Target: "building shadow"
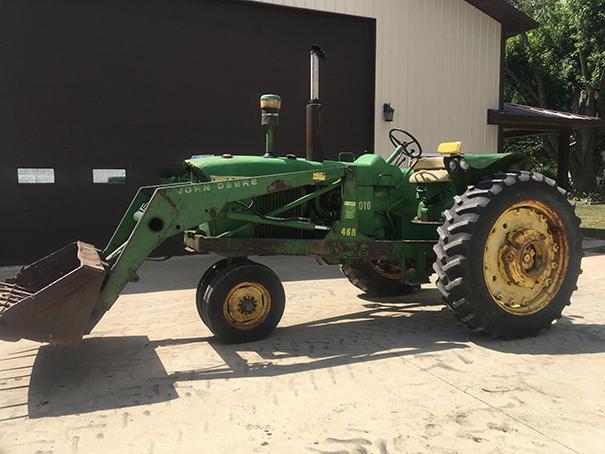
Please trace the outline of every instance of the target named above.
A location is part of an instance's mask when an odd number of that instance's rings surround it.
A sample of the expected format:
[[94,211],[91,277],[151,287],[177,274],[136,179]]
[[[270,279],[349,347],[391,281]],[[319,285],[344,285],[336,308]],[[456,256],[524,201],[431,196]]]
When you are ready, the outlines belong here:
[[146,336],[130,336],[126,337],[87,338],[77,347],[55,347],[47,345],[40,347],[32,369],[28,392],[28,416],[34,418],[75,414],[168,401],[177,397],[173,382],[166,379],[168,375],[156,352],[155,347]]
[[[151,341],[145,336],[86,338],[78,348],[41,347],[33,367],[28,393],[29,418],[68,415],[168,401],[177,398],[175,383],[183,381],[216,380],[251,377],[270,377],[361,363],[371,366],[372,362],[387,358],[400,358],[457,349],[462,351],[474,344],[487,349],[514,354],[559,355],[597,353],[605,353],[605,327],[565,318],[539,337],[513,341],[490,340],[475,335],[454,319],[447,308],[436,310],[404,297],[388,302],[371,302],[358,312],[331,317],[276,329],[270,337],[262,341],[237,345],[226,345],[210,337],[166,339]],[[193,363],[191,369],[167,372],[156,352],[158,347],[172,347],[176,355],[180,346],[208,343],[221,359],[210,367],[196,368]]]
[[583,244],[583,250],[586,257],[602,255],[605,254],[605,245],[602,243],[605,239],[605,229],[598,229],[582,228],[582,233],[584,237]]

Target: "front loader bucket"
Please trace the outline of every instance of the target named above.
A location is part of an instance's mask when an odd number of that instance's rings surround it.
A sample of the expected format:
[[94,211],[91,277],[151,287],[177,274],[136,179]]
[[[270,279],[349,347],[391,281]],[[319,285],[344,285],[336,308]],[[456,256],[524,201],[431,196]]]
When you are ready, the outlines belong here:
[[0,340],[15,341],[26,339],[60,345],[75,345],[80,342],[93,308],[98,298],[105,274],[105,270],[94,246],[81,242],[75,242],[22,269],[16,277],[0,283]]

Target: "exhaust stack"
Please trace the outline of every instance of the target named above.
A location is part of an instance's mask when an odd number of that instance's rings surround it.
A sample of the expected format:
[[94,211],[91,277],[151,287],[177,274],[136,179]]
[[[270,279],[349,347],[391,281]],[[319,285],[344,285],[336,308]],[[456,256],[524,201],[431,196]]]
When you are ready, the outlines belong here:
[[307,160],[323,162],[323,153],[321,139],[321,105],[319,97],[319,88],[320,60],[326,60],[326,53],[318,46],[312,46],[310,53],[310,99],[306,106],[306,156]]

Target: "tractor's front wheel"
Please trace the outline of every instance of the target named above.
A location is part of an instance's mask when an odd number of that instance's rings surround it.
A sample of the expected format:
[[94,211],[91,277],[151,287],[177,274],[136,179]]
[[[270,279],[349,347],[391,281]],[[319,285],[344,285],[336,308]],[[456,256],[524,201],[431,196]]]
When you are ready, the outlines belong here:
[[341,270],[345,277],[355,286],[370,296],[385,297],[392,296],[407,295],[419,287],[401,282],[401,271],[399,266],[387,261],[379,260],[370,260],[341,266]]
[[446,214],[446,222],[438,229],[439,241],[435,248],[437,258],[434,268],[438,276],[437,285],[455,316],[473,330],[492,337],[519,338],[536,335],[561,316],[562,310],[569,304],[581,270],[581,235],[579,229],[580,222],[562,190],[551,180],[539,174],[520,172],[495,175],[494,179],[483,181],[455,199],[454,205]]
[[233,259],[223,259],[215,263],[210,267],[206,271],[201,277],[196,290],[196,305],[198,313],[205,325],[207,318],[204,301],[204,296],[212,280],[220,273],[229,267],[243,263],[254,263],[245,258],[237,258]]
[[269,335],[278,324],[283,314],[285,306],[285,293],[280,280],[276,274],[266,266],[246,260],[218,270],[207,286],[205,293],[198,301],[198,308],[205,324],[216,337],[227,343],[241,343],[254,341],[262,339]]

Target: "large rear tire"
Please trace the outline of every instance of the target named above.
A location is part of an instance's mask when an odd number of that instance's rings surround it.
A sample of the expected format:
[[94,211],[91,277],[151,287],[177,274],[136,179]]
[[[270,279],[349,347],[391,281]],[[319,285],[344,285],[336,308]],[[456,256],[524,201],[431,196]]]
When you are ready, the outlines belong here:
[[537,335],[543,328],[549,328],[554,320],[560,318],[563,309],[569,304],[581,273],[582,239],[579,228],[580,222],[566,196],[565,191],[557,187],[554,181],[536,173],[520,172],[495,175],[493,179],[483,181],[456,198],[453,207],[446,212],[446,222],[438,229],[439,241],[434,249],[438,258],[433,267],[438,276],[437,286],[457,319],[474,331],[493,337],[518,338]]
[[365,261],[341,266],[341,270],[345,277],[355,286],[370,296],[383,297],[406,295],[420,287],[401,282],[399,267],[383,261]]

